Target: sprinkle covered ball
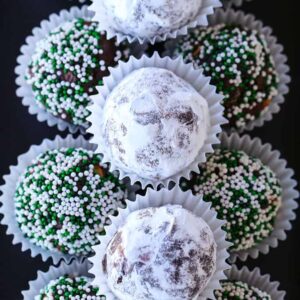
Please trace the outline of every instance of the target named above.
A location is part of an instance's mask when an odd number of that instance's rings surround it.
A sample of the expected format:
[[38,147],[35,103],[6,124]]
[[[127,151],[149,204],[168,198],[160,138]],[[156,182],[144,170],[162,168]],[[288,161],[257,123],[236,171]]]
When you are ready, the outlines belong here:
[[234,25],[219,24],[205,28],[198,28],[193,30],[186,36],[181,39],[176,49],[176,55],[182,55],[186,62],[192,62],[194,66],[203,69],[204,74],[211,77],[211,83],[217,87],[217,91],[224,96],[223,103],[225,107],[225,116],[228,120],[231,127],[240,128],[257,119],[267,110],[274,96],[278,95],[278,88],[279,80],[273,59],[264,36],[253,30]]
[[126,59],[128,54],[124,46],[117,46],[115,40],[107,40],[105,32],[101,32],[98,28],[98,23],[85,20],[80,18],[63,24],[59,27],[51,31],[48,36],[37,42],[34,54],[26,72],[26,82],[32,86],[34,96],[39,106],[51,113],[51,114],[72,124],[86,128],[88,127],[88,123],[87,118],[90,114],[87,108],[91,101],[90,96],[97,93],[96,86],[103,84],[103,77],[108,76],[109,72],[108,68],[116,65],[120,59]]
[[227,235],[227,240],[234,244],[231,248],[232,252],[248,249],[258,244],[271,234],[277,214],[281,204],[282,193],[282,189],[276,176],[272,170],[267,166],[263,165],[259,159],[249,156],[242,151],[219,149],[207,159],[206,163],[200,165],[200,175],[193,174],[191,181],[181,180],[181,186],[183,190],[191,189],[194,194],[199,195],[203,195],[203,199],[212,203],[212,205],[217,212],[218,218],[226,221],[225,228]]
[[99,288],[91,285],[91,280],[85,276],[75,277],[66,275],[58,278],[58,279],[50,281],[48,285],[41,290],[39,294],[35,298],[35,300],[104,300],[107,298],[103,295],[101,295]]
[[124,225],[119,229],[107,247],[106,254],[102,262],[107,278],[108,285],[118,299],[123,300],[149,299],[182,300],[198,299],[199,294],[205,289],[216,269],[216,250],[217,246],[212,231],[206,222],[189,211],[178,205],[168,205],[157,208],[148,208],[132,212],[127,218]]
[[117,214],[118,207],[125,207],[126,188],[113,174],[109,173],[106,165],[102,165],[100,156],[90,151],[79,148],[63,148],[48,151],[39,155],[25,171],[22,175],[17,186],[15,194],[15,211],[18,224],[25,237],[29,239],[32,243],[46,249],[60,252],[60,253],[80,256],[91,254],[92,246],[98,243],[98,236],[105,234],[104,226],[110,224],[109,216]]
[[216,300],[272,300],[271,296],[265,292],[262,291],[255,287],[251,286],[250,286],[246,283],[238,281],[230,281],[229,280],[221,282],[221,288],[217,290],[215,290],[215,294]]

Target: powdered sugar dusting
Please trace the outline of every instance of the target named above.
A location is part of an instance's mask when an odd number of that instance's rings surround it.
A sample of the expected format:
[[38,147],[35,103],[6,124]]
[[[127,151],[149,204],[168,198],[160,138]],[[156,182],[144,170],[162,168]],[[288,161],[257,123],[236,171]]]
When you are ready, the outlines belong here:
[[118,298],[122,300],[141,299],[156,299],[173,300],[196,299],[207,284],[216,269],[216,244],[211,230],[204,220],[194,215],[180,206],[170,205],[157,208],[149,208],[133,212],[128,217],[125,224],[116,234],[108,246],[106,257],[104,261],[108,276],[108,285]]
[[120,84],[113,90],[106,102],[104,110],[104,136],[115,162],[119,168],[133,172],[144,178],[157,179],[164,179],[170,177],[183,169],[193,162],[206,139],[209,123],[208,105],[206,100],[188,83],[168,70],[157,68],[143,68],[133,72],[122,80]]
[[111,26],[117,31],[137,37],[146,38],[151,38],[155,36],[167,33],[173,30],[176,30],[192,21],[198,14],[202,6],[202,0],[102,0],[107,15],[111,21]]

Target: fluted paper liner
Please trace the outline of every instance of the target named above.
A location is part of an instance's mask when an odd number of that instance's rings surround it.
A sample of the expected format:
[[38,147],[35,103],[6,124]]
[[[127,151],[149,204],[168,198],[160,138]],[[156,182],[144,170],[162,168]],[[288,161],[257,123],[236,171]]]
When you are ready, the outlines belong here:
[[69,275],[76,277],[79,276],[91,277],[88,272],[89,266],[88,260],[84,260],[83,262],[73,261],[69,264],[64,263],[66,262],[61,262],[58,267],[51,266],[47,272],[38,271],[37,276],[35,280],[29,282],[29,289],[23,292],[22,290],[23,300],[31,300],[35,299],[35,297],[39,295],[40,291],[48,285],[50,281],[55,280],[62,276]]
[[[9,235],[13,235],[13,244],[21,244],[23,253],[24,252],[30,249],[31,257],[35,257],[40,254],[43,261],[47,261],[48,257],[52,259],[54,264],[58,264],[61,259],[69,263],[73,257],[78,260],[84,258],[81,256],[71,255],[45,249],[32,243],[29,239],[25,238],[16,220],[14,198],[17,185],[20,177],[28,166],[31,165],[33,160],[40,154],[48,150],[66,147],[83,148],[87,150],[93,151],[95,150],[95,146],[91,144],[81,136],[75,139],[72,135],[69,135],[65,138],[58,136],[53,140],[46,139],[39,145],[35,145],[31,146],[28,152],[19,156],[17,162],[17,166],[10,166],[10,174],[3,177],[5,183],[0,187],[0,191],[2,194],[0,197],[0,203],[2,203],[2,207],[0,207],[0,215],[3,214],[3,219],[1,220],[1,224],[6,225],[7,229],[6,233]],[[133,201],[135,198],[134,192],[137,188],[129,186],[126,182],[129,191],[128,198]]]
[[203,0],[202,6],[196,18],[184,26],[178,29],[176,29],[164,34],[155,36],[151,38],[144,38],[135,36],[127,35],[124,33],[116,31],[112,26],[113,22],[110,17],[106,13],[104,7],[103,0],[94,0],[92,4],[89,9],[95,13],[93,20],[98,21],[100,25],[100,29],[106,31],[109,39],[116,37],[118,43],[120,43],[126,40],[130,43],[138,41],[141,45],[148,42],[152,44],[165,41],[168,39],[175,38],[181,35],[186,35],[189,29],[201,25],[207,26],[207,17],[212,14],[213,14],[215,9],[222,6],[221,0]]
[[[248,122],[246,126],[237,129],[238,132],[253,130],[256,127],[261,127],[267,121],[271,121],[274,115],[280,111],[280,107],[285,101],[285,96],[289,91],[288,85],[291,80],[289,73],[290,69],[287,63],[288,57],[283,53],[284,47],[280,44],[279,44],[276,37],[274,36],[271,28],[264,26],[262,22],[256,19],[254,15],[246,14],[241,11],[236,11],[232,9],[218,9],[215,14],[209,17],[209,25],[212,26],[223,23],[228,24],[236,24],[254,30],[256,30],[265,37],[270,53],[273,58],[275,67],[279,80],[278,91],[278,95],[274,97],[264,113],[258,118],[252,121]],[[177,41],[171,41],[166,42],[166,50],[164,54],[173,57]],[[236,130],[232,128],[231,131]]]
[[244,265],[240,270],[234,264],[231,269],[226,272],[229,280],[235,280],[243,282],[249,285],[269,294],[272,300],[284,300],[285,294],[287,294],[283,291],[279,290],[280,283],[272,281],[270,275],[267,274],[263,276],[259,268],[255,268],[251,271]]
[[36,44],[41,40],[47,37],[51,31],[66,22],[79,18],[92,19],[93,13],[88,10],[86,5],[81,8],[73,7],[69,10],[63,10],[58,14],[51,14],[48,20],[44,20],[40,23],[40,27],[36,27],[32,30],[32,34],[26,38],[26,43],[20,48],[21,54],[17,59],[17,67],[14,69],[17,76],[16,83],[18,86],[16,93],[18,97],[22,98],[22,104],[28,107],[28,110],[31,115],[36,115],[38,122],[47,122],[47,125],[51,127],[56,126],[61,131],[68,129],[69,132],[74,133],[78,131],[85,134],[85,128],[69,123],[58,117],[56,117],[44,108],[39,106],[35,99],[31,85],[26,82],[25,78],[26,70],[32,60],[32,56],[35,52]]
[[225,240],[226,234],[221,227],[224,225],[224,221],[218,220],[215,210],[211,209],[211,205],[198,197],[193,196],[191,192],[182,192],[178,186],[170,190],[162,188],[159,192],[149,188],[145,196],[138,196],[135,202],[128,203],[127,208],[119,210],[119,216],[111,218],[112,224],[106,227],[106,236],[101,240],[101,244],[94,247],[95,255],[89,259],[94,264],[90,272],[95,276],[94,285],[99,286],[101,290],[106,296],[108,300],[118,300],[116,298],[109,288],[106,282],[106,275],[103,269],[102,261],[109,243],[117,231],[124,223],[127,217],[131,212],[149,207],[159,207],[170,204],[173,205],[180,205],[184,208],[192,212],[197,216],[200,217],[208,224],[212,231],[217,245],[217,255],[216,270],[205,289],[198,298],[198,300],[203,300],[208,298],[215,299],[212,292],[220,287],[220,281],[226,278],[224,271],[231,267],[225,262],[229,255],[227,251],[231,244]]
[[282,189],[282,203],[275,220],[274,228],[270,236],[265,239],[255,246],[246,250],[242,250],[231,254],[231,258],[234,262],[238,258],[244,262],[249,256],[254,259],[258,257],[260,253],[267,254],[271,250],[269,249],[277,247],[280,240],[286,240],[287,236],[286,231],[291,230],[292,226],[291,221],[295,220],[296,216],[294,210],[298,207],[298,203],[295,201],[299,196],[299,192],[294,188],[297,186],[297,182],[293,179],[294,171],[291,169],[287,168],[287,161],[279,157],[281,156],[280,151],[272,150],[271,144],[263,144],[261,140],[258,138],[251,139],[249,135],[240,136],[236,133],[229,134],[222,133],[220,137],[221,141],[221,147],[231,150],[242,150],[247,154],[256,158],[260,159],[262,163],[270,168],[275,174],[279,182]]
[[[127,63],[120,62],[117,68],[111,68],[109,77],[104,78],[104,85],[98,88],[99,94],[92,97],[94,103],[89,107],[91,114],[88,119],[91,123],[91,127],[87,131],[93,135],[91,142],[97,144],[97,152],[104,154],[103,162],[109,162],[112,170],[118,170],[121,178],[129,177],[132,184],[139,181],[144,187],[150,184],[156,188],[161,184],[166,187],[172,182],[179,183],[180,177],[190,178],[190,171],[199,172],[198,164],[206,160],[206,155],[213,152],[213,145],[219,143],[218,135],[221,131],[221,125],[226,123],[226,119],[223,116],[224,107],[220,104],[222,96],[218,95],[214,86],[209,85],[210,78],[203,75],[202,72],[193,68],[192,64],[184,64],[182,58],[173,59],[166,57],[162,58],[155,52],[152,57],[143,56],[138,60],[132,56]],[[189,83],[207,100],[209,109],[210,121],[210,127],[207,133],[207,137],[204,144],[193,163],[188,166],[180,172],[169,178],[161,180],[153,180],[140,177],[135,173],[122,170],[114,161],[109,148],[106,144],[103,134],[103,111],[106,99],[114,88],[122,81],[122,79],[132,72],[143,67],[152,67],[163,68],[171,71],[181,78],[185,80]]]

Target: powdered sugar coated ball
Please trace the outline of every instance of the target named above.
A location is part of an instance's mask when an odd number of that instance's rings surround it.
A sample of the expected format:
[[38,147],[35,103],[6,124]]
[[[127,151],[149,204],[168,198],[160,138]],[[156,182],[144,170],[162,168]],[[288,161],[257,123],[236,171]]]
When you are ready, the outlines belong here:
[[102,9],[104,9],[111,22],[111,26],[118,32],[142,38],[152,38],[158,35],[162,35],[171,31],[179,29],[195,19],[199,13],[203,2],[202,0],[102,0]]
[[118,84],[107,99],[104,109],[104,135],[106,144],[117,167],[125,171],[132,172],[143,178],[158,180],[168,178],[183,170],[193,162],[204,144],[210,122],[207,101],[187,82],[168,70],[157,68],[142,68],[131,73]]
[[106,256],[102,263],[107,272],[108,284],[115,295],[121,300],[146,299],[155,299],[174,300],[197,299],[198,295],[204,290],[216,269],[216,245],[212,231],[204,220],[178,205],[170,205],[157,208],[149,208],[133,212],[128,217],[124,225],[114,236],[107,248]]

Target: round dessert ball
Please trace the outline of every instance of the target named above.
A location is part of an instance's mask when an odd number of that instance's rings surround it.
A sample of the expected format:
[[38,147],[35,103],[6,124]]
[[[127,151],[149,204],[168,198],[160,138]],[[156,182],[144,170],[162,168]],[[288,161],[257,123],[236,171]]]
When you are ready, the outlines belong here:
[[120,169],[136,173],[141,177],[155,180],[165,179],[181,171],[193,162],[205,142],[210,122],[207,101],[187,82],[168,70],[150,67],[137,70],[131,73],[117,85],[107,99],[104,109],[104,135],[105,141],[114,161]]
[[176,53],[182,55],[186,62],[192,62],[195,67],[204,69],[204,74],[211,77],[211,83],[217,87],[217,91],[224,96],[223,104],[225,107],[225,116],[228,120],[231,127],[241,128],[265,113],[274,96],[278,95],[278,88],[279,80],[277,72],[275,68],[274,61],[267,44],[265,37],[256,31],[235,25],[229,25],[222,24],[205,28],[199,28],[192,31],[180,41],[176,49]]
[[181,28],[186,25],[197,17],[203,4],[203,0],[146,0],[129,0],[125,1],[113,0],[102,0],[103,8],[110,21],[110,25],[113,29],[126,35],[130,35],[134,37],[145,38],[152,38],[156,36],[165,34]]
[[188,299],[195,299],[205,288],[216,269],[216,245],[212,231],[204,220],[181,207],[177,205],[171,205],[158,208],[148,208],[133,212],[127,218],[124,225],[117,232],[107,247],[106,255],[102,263],[107,274],[108,285],[118,299],[124,300],[147,299],[181,300]]
[[91,280],[88,278],[83,276],[75,277],[67,275],[58,278],[58,279],[50,281],[48,285],[40,291],[39,295],[35,296],[35,300],[76,300],[74,299],[83,300],[83,299],[90,300],[104,300],[107,298],[99,292],[99,288],[91,285]]
[[78,19],[66,23],[55,29],[45,38],[37,42],[35,50],[26,72],[26,82],[31,85],[35,99],[40,107],[46,110],[56,117],[60,118],[72,124],[88,128],[88,123],[87,118],[90,114],[87,107],[91,102],[90,96],[97,93],[96,86],[102,84],[103,77],[108,76],[109,72],[108,68],[116,65],[120,59],[125,59],[127,54],[124,47],[118,47],[115,40],[107,40],[105,33],[99,31],[97,22],[93,22],[82,19]]
[[268,300],[272,300],[271,296],[265,292],[262,291],[252,286],[250,286],[246,283],[238,281],[232,281],[226,280],[228,281],[223,281],[221,284],[221,289],[217,290],[214,291],[216,299],[217,300]]
[[276,176],[272,170],[267,166],[263,165],[259,159],[249,156],[242,151],[219,149],[207,159],[206,163],[200,165],[200,175],[194,174],[190,181],[182,180],[181,186],[184,190],[191,189],[195,195],[203,195],[204,200],[210,202],[217,212],[218,218],[227,221],[224,228],[227,232],[227,240],[234,244],[231,248],[232,252],[248,249],[258,244],[271,234],[276,216],[281,204],[282,189]]
[[108,172],[108,166],[101,164],[101,157],[90,151],[79,148],[62,148],[48,151],[39,155],[25,171],[20,179],[15,192],[15,202],[16,218],[22,232],[32,243],[45,249],[57,251],[64,254],[79,255],[89,255],[92,251],[92,246],[98,243],[98,236],[105,234],[104,226],[110,224],[109,215],[116,215],[119,207],[125,207],[125,200],[127,195],[125,186],[112,174]]

